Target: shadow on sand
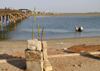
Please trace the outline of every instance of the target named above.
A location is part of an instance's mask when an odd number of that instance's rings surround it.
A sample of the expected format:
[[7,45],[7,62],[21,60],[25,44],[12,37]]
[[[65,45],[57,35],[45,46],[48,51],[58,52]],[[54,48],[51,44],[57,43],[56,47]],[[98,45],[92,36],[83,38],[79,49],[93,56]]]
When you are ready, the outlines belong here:
[[94,59],[100,60],[100,55],[93,55],[87,52],[82,52],[84,53],[80,53],[80,55],[86,57]]
[[[79,55],[86,57],[94,59],[100,60],[100,55],[99,54],[95,55],[93,55],[88,52],[83,52],[78,54],[81,54]],[[75,53],[77,52],[73,52],[64,50],[63,52],[70,53]]]
[[[11,55],[5,54],[0,54],[0,60],[5,59],[8,61],[6,62],[14,66],[15,67],[19,68],[20,69],[25,70],[26,68],[26,60],[25,59],[21,59],[18,57],[15,57]],[[14,59],[17,58],[15,59],[17,60],[13,60]],[[18,61],[17,59],[18,58]],[[9,61],[9,59],[10,59],[10,60]],[[11,60],[11,59],[12,59],[12,60]]]

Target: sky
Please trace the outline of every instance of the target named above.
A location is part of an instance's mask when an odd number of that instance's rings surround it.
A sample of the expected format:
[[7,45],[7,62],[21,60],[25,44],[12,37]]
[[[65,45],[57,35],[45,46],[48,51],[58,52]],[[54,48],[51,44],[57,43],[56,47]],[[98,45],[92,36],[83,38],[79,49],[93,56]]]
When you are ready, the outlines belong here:
[[0,8],[5,8],[5,7],[9,8],[10,6],[10,8],[19,9],[29,9],[33,11],[34,9],[34,7],[36,7],[36,11],[45,12],[45,11],[54,12],[69,13],[80,13],[95,12],[100,12],[100,0],[0,0]]

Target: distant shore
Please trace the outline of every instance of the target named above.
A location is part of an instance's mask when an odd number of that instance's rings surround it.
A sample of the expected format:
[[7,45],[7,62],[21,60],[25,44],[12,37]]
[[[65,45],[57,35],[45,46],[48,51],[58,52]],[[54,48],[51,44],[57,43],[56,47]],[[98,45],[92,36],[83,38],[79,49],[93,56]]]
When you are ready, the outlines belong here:
[[36,16],[100,16],[100,13],[61,13],[59,14],[36,14]]

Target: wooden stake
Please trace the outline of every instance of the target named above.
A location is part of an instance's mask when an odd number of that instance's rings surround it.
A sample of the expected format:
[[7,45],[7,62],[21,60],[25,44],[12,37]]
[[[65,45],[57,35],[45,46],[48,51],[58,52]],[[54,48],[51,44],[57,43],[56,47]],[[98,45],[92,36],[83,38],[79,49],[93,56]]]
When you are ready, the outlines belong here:
[[33,20],[33,25],[32,36],[32,41],[34,38],[34,25],[35,13],[36,8],[34,8]]
[[40,41],[40,37],[39,26],[38,19],[37,21],[37,25],[38,31],[38,38]]
[[42,30],[41,37],[41,46],[43,50],[43,46],[42,41],[43,37],[44,25]]

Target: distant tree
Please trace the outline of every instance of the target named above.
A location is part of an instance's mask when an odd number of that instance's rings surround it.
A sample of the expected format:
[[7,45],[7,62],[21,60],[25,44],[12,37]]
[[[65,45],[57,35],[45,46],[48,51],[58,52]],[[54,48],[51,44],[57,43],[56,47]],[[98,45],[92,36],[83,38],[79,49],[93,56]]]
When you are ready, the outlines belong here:
[[41,12],[38,12],[39,15]]

